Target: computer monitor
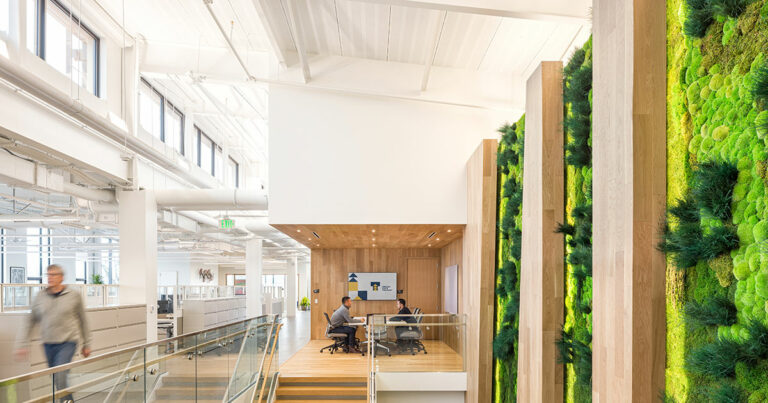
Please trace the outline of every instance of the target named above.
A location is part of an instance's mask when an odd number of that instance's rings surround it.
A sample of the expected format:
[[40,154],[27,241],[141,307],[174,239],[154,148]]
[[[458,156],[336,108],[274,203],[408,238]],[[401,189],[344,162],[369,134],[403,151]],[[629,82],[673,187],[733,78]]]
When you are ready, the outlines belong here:
[[164,314],[173,313],[173,308],[172,304],[170,300],[159,300],[157,301],[158,305],[158,309],[157,313],[160,314]]

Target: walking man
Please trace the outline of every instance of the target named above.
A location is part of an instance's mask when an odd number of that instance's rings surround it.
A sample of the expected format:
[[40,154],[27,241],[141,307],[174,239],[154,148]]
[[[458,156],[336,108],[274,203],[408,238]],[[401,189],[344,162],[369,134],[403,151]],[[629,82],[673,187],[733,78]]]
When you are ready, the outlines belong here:
[[[23,360],[28,356],[29,350],[28,346],[34,326],[39,325],[42,342],[49,367],[59,366],[71,362],[79,340],[82,340],[82,355],[87,358],[90,354],[90,333],[87,325],[83,301],[80,293],[70,290],[63,283],[63,268],[55,263],[47,267],[48,287],[37,295],[32,303],[31,312],[23,328],[21,346],[17,351],[17,358]],[[56,392],[67,388],[67,371],[62,371],[54,374],[54,383]],[[69,394],[63,397],[62,401],[73,400]]]

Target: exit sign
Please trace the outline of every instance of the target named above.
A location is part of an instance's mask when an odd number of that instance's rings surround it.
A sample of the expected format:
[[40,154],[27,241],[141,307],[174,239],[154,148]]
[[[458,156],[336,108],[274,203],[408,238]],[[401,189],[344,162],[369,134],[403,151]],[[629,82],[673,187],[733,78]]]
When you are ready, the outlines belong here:
[[234,228],[234,220],[229,218],[223,218],[219,220],[219,223],[220,229],[229,229]]

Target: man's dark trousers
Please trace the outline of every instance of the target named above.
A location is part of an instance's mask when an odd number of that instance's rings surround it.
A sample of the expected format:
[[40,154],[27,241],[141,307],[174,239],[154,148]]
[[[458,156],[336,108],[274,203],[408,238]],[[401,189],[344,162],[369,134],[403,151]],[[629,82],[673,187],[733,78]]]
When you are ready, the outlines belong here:
[[347,346],[355,346],[356,342],[355,337],[357,329],[355,327],[347,326],[341,326],[336,328],[331,331],[333,333],[342,333],[347,334]]

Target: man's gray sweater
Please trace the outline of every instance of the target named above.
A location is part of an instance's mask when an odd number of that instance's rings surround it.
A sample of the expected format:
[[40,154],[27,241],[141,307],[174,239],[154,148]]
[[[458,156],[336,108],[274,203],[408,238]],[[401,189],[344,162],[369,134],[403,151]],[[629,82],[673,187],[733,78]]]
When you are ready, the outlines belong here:
[[51,344],[82,340],[84,347],[89,347],[91,341],[81,294],[65,288],[58,296],[51,294],[46,290],[39,292],[33,302],[30,315],[25,322],[23,330],[20,336],[24,337],[23,343],[28,343],[34,326],[39,324],[42,342]]

